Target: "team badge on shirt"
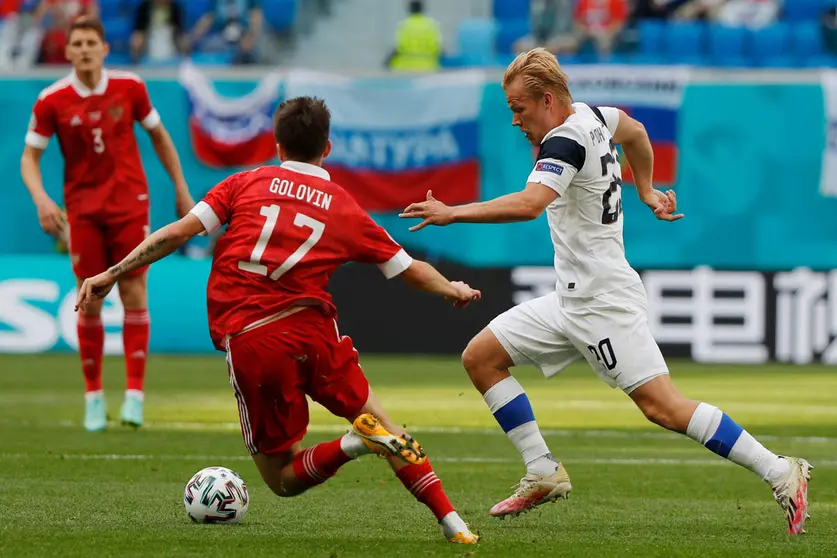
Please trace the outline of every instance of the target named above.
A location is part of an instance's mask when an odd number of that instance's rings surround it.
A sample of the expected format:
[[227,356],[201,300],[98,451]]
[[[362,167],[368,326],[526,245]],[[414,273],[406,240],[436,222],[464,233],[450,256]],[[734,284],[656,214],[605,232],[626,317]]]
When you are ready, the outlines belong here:
[[112,118],[116,121],[120,120],[124,112],[124,108],[121,106],[113,106],[108,109],[108,112]]
[[547,172],[559,175],[562,175],[564,168],[560,165],[548,162],[537,162],[535,169],[538,172]]

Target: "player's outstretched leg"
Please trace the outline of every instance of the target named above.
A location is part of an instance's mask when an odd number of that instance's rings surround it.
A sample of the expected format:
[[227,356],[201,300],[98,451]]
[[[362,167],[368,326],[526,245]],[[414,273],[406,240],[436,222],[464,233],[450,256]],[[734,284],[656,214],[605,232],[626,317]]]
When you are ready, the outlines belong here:
[[684,434],[719,455],[754,472],[772,487],[774,497],[785,512],[788,525],[788,533],[793,535],[804,533],[804,525],[808,515],[807,489],[812,467],[805,459],[780,456],[767,449],[745,430],[719,409],[706,403],[693,401],[683,397],[675,387],[668,375],[654,378],[629,394],[649,420],[670,430]]
[[146,278],[144,274],[120,280],[119,290],[125,311],[123,331],[123,343],[126,371],[126,389],[124,402],[121,411],[121,424],[137,427],[142,426],[144,419],[144,381],[149,340],[150,319],[147,307]]
[[[392,444],[388,439],[392,433],[401,430],[389,418],[371,391],[362,412],[375,414],[363,414],[354,421],[354,431],[362,437],[369,448],[386,457],[397,477],[408,491],[421,503],[428,507],[436,518],[444,536],[449,542],[459,544],[477,544],[480,538],[478,534],[472,532],[468,526],[455,510],[443,488],[442,483],[418,444],[405,432],[399,438],[408,442],[408,450],[406,456],[402,444],[396,444],[397,453],[389,450]],[[412,459],[413,452],[412,448],[418,448],[421,459]],[[371,421],[363,417],[372,417]]]
[[84,426],[87,431],[94,432],[105,430],[107,424],[106,407],[102,382],[102,364],[104,344],[104,330],[100,315],[101,303],[91,305],[86,309],[86,313],[79,313],[77,319],[77,329],[79,344],[79,352],[85,383],[85,409]]
[[495,419],[521,455],[528,472],[521,480],[510,497],[495,505],[489,512],[495,517],[516,516],[544,503],[567,498],[572,488],[569,477],[563,465],[553,458],[540,432],[530,403],[523,387],[508,371],[514,362],[490,329],[486,328],[471,341],[463,354],[463,364],[474,386],[479,390]]

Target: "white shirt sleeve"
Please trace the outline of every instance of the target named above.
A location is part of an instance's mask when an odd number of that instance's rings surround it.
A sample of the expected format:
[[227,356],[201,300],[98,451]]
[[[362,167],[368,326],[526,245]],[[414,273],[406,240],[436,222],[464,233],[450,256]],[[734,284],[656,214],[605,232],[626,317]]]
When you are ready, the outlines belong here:
[[586,148],[581,137],[572,130],[562,130],[562,131],[546,139],[541,145],[537,161],[526,182],[540,183],[554,190],[559,196],[563,196],[576,174],[583,168],[586,158]]
[[603,107],[598,107],[603,116],[605,120],[606,125],[611,135],[614,135],[618,126],[619,120],[619,109],[612,107],[601,106]]

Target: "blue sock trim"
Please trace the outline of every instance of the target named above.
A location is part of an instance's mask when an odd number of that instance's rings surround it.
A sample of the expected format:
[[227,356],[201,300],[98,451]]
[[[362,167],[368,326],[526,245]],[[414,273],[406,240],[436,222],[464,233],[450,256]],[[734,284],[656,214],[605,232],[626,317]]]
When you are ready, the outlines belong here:
[[521,425],[535,420],[534,414],[528,398],[524,392],[510,401],[494,413],[495,418],[503,430],[507,432]]
[[717,429],[710,440],[706,442],[705,447],[724,458],[728,457],[733,447],[743,432],[743,428],[736,423],[725,413],[724,413]]

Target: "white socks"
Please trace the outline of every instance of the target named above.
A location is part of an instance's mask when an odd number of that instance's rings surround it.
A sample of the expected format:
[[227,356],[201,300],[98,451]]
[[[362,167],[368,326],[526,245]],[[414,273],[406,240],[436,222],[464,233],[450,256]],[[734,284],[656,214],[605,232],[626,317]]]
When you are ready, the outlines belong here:
[[483,396],[486,403],[497,421],[523,458],[527,466],[527,473],[547,476],[553,474],[557,468],[557,464],[552,457],[536,423],[532,408],[523,388],[514,377],[510,376],[491,387]]
[[716,407],[700,402],[692,417],[687,428],[686,435],[721,456],[752,471],[768,483],[773,484],[786,474],[790,466],[788,462],[767,449],[728,416]]
[[363,455],[373,453],[371,449],[364,443],[363,439],[352,432],[349,432],[340,438],[340,446],[342,451],[350,458],[355,459]]
[[446,539],[450,539],[460,532],[465,533],[470,533],[470,529],[464,521],[455,510],[445,515],[439,523],[443,534]]

